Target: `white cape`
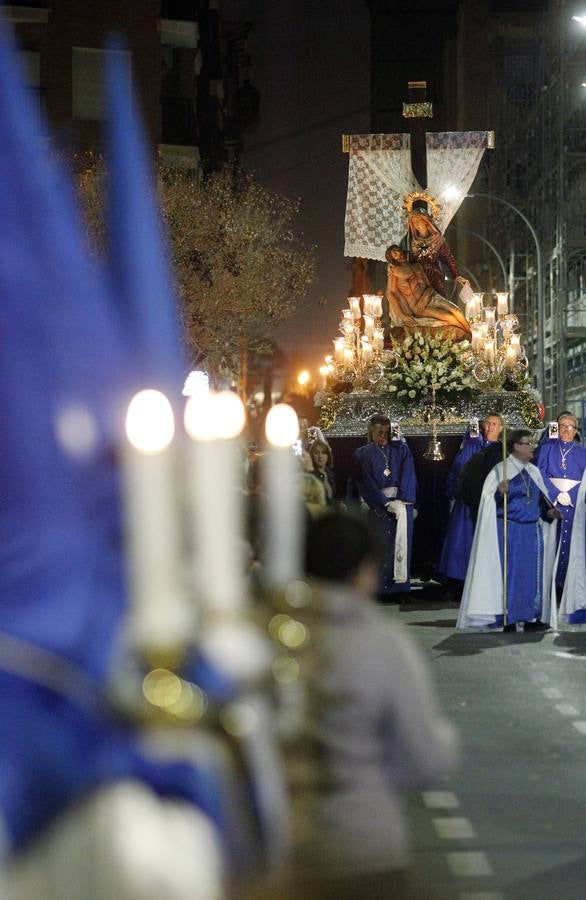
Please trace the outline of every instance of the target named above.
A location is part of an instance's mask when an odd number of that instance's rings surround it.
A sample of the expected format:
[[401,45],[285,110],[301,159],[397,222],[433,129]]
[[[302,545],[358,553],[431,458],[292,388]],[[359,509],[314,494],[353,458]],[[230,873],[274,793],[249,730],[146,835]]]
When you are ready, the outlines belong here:
[[[460,629],[484,628],[494,623],[495,617],[503,614],[503,584],[498,539],[495,494],[499,483],[503,480],[503,462],[494,467],[486,478],[483,489],[470,559],[467,572],[457,624]],[[556,547],[556,529],[540,520],[544,543],[543,566],[543,606],[541,616],[542,621],[549,623],[553,628],[557,628],[557,612],[553,576]],[[530,463],[524,469],[547,499],[548,493],[538,468]],[[519,473],[524,466],[513,456],[509,456],[506,461],[507,478],[511,479]]]
[[560,617],[563,621],[567,622],[570,615],[578,610],[586,608],[586,486],[586,470],[583,474],[577,496],[575,513],[572,532],[567,571],[560,607]]

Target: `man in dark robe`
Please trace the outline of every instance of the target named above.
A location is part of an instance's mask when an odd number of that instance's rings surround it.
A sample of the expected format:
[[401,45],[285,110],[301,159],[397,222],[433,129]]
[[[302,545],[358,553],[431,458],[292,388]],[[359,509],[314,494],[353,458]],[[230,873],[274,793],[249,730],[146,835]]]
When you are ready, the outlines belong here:
[[390,440],[390,420],[382,415],[375,415],[369,420],[369,442],[355,451],[354,458],[359,491],[371,514],[384,535],[386,550],[379,594],[383,596],[410,591],[409,570],[410,566],[413,520],[413,506],[415,502],[417,486],[413,458],[407,444],[401,440]]

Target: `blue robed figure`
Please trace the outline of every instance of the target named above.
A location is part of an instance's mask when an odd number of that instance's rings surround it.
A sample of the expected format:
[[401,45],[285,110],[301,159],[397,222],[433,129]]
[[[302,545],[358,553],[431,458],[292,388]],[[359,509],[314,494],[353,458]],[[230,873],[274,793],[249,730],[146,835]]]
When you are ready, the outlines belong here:
[[577,420],[573,415],[564,413],[558,418],[559,437],[553,439],[547,438],[543,440],[538,449],[536,464],[540,470],[557,509],[562,513],[557,532],[559,551],[555,580],[558,593],[562,592],[568,569],[568,561],[579,486],[586,467],[586,449],[575,440],[577,429]]
[[451,504],[451,510],[444,542],[438,565],[438,572],[443,578],[464,582],[472,547],[475,526],[469,506],[457,498],[458,479],[464,467],[472,457],[499,439],[503,426],[502,417],[497,414],[490,414],[482,421],[479,434],[471,434],[469,430],[464,435],[461,446],[454,460],[446,482],[446,492]]
[[[114,712],[109,703],[113,666],[121,651],[121,630],[128,605],[121,526],[121,501],[116,461],[119,415],[131,395],[141,385],[181,388],[183,355],[168,268],[150,192],[144,189],[146,152],[130,98],[129,80],[116,53],[111,60],[109,87],[111,122],[108,145],[113,200],[109,213],[113,250],[107,274],[91,261],[64,173],[48,160],[44,138],[37,134],[20,88],[15,56],[0,28],[0,213],[6,226],[0,230],[0,292],[2,296],[0,390],[4,425],[0,472],[3,502],[0,508],[0,691],[3,701],[0,729],[0,860],[20,858],[63,814],[116,783],[129,782],[153,798],[172,798],[191,821],[196,810],[207,819],[217,852],[239,851],[231,845],[221,770],[209,753],[196,760],[185,753],[150,753],[137,729]],[[182,673],[219,702],[235,697],[235,686],[198,657]],[[49,871],[42,896],[53,897]]]
[[369,442],[355,451],[354,458],[358,489],[383,535],[386,547],[379,594],[384,595],[410,590],[409,572],[410,568],[413,522],[413,505],[416,499],[417,484],[412,454],[405,441],[399,440],[390,440],[390,419],[381,415],[374,415],[369,422]]
[[[526,630],[546,628],[556,623],[556,606],[552,591],[555,534],[551,522],[560,515],[552,506],[540,470],[531,463],[534,447],[531,433],[525,429],[511,432],[508,439],[509,457],[492,469],[485,481],[458,620],[458,628],[503,627],[507,630],[514,630],[517,623],[523,623]],[[506,510],[507,533],[506,544],[506,599],[503,578],[505,539],[505,493],[507,497]]]

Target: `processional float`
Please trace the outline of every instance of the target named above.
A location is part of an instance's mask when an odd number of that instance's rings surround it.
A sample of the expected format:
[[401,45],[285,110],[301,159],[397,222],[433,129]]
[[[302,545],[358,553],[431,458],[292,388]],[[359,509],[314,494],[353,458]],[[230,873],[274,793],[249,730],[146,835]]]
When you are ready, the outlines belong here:
[[[332,356],[326,357],[327,373],[325,389],[316,396],[322,426],[331,439],[364,435],[369,415],[382,412],[400,423],[404,435],[430,435],[437,445],[437,434],[459,434],[471,419],[495,412],[504,415],[510,425],[537,428],[540,424],[539,398],[530,386],[528,363],[521,341],[518,317],[509,308],[507,292],[475,292],[461,275],[443,234],[472,185],[485,150],[494,147],[494,132],[425,132],[425,119],[432,117],[432,105],[426,98],[426,82],[409,82],[410,99],[402,108],[409,125],[409,133],[344,135],[343,148],[350,156],[345,228],[345,255],[360,260],[388,260],[388,273],[385,311],[382,292],[351,297],[342,317]],[[450,298],[444,270],[455,279]]]

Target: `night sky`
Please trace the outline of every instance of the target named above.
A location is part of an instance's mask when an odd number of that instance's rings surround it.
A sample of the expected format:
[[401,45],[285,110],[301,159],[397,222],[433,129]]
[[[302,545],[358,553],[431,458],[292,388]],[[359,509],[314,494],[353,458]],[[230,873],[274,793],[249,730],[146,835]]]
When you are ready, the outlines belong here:
[[252,59],[252,81],[260,92],[260,114],[255,130],[246,135],[243,163],[270,190],[302,201],[299,228],[306,243],[317,246],[317,278],[301,311],[275,335],[284,352],[315,368],[331,350],[331,340],[336,336],[340,309],[345,305],[351,282],[350,261],[344,257],[344,220],[348,159],[341,149],[341,134],[369,132],[370,30],[368,10],[363,0],[231,0],[222,4],[226,17],[249,21],[255,25],[249,42]]

